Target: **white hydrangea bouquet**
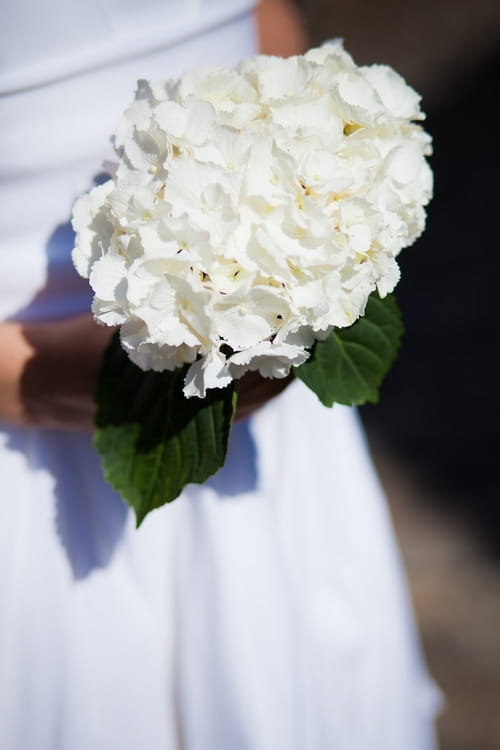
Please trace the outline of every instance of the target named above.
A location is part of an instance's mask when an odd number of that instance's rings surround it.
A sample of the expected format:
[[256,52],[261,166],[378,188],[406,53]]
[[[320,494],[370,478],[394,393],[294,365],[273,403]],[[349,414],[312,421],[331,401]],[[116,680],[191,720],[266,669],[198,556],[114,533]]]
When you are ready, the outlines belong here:
[[433,177],[425,158],[430,152],[430,138],[416,121],[423,120],[417,93],[387,66],[357,67],[338,40],[299,56],[285,59],[260,55],[242,62],[236,69],[198,68],[173,81],[139,82],[135,100],[123,114],[113,139],[118,162],[108,166],[112,177],[77,200],[72,217],[77,239],[72,258],[79,273],[88,278],[94,292],[93,313],[99,323],[121,327],[106,356],[99,382],[96,446],[102,454],[105,476],[135,509],[139,524],[150,510],[177,497],[188,482],[202,482],[223,464],[238,394],[233,383],[249,370],[268,378],[284,378],[292,371],[328,406],[375,401],[381,381],[397,353],[402,327],[392,291],[400,276],[395,256],[422,233]]

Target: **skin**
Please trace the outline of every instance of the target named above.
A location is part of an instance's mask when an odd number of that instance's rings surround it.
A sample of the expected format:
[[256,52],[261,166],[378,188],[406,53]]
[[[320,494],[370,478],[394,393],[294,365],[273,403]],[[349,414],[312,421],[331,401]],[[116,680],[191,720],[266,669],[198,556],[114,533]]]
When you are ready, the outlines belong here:
[[256,9],[260,49],[263,53],[286,57],[297,54],[302,54],[309,48],[309,42],[305,26],[298,10],[295,5],[287,0],[263,0]]
[[0,326],[0,413],[2,419],[18,425],[75,429],[92,429],[95,411],[93,395],[102,356],[112,334],[112,329],[97,326],[89,312],[75,317],[48,323],[5,323]]
[[[18,323],[14,322],[0,322],[0,420],[16,425],[63,429],[92,430],[94,423],[95,408],[93,396],[102,357],[114,330],[95,324],[90,312],[59,321]],[[307,46],[307,38],[298,12],[285,0],[263,0],[257,9],[257,20],[261,49],[264,53],[286,56],[303,52]],[[247,417],[284,389],[292,378],[277,380],[264,379],[257,373],[248,373],[238,383],[238,400],[237,419]]]

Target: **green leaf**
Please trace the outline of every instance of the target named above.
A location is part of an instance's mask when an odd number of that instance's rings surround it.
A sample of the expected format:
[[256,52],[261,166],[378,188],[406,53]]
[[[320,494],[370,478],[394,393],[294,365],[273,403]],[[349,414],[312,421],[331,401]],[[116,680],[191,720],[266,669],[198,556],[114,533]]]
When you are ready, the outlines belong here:
[[185,398],[182,391],[186,367],[172,372],[144,372],[130,361],[116,333],[105,356],[99,379],[96,397],[98,407],[94,443],[101,456],[105,478],[135,510],[138,526],[151,510],[175,499],[189,482],[202,483],[223,465],[236,404],[236,393],[232,387],[209,390],[206,398]]
[[315,343],[310,358],[302,365],[294,369],[295,373],[307,386],[313,390],[324,405],[331,407],[334,402],[350,405],[355,405],[378,401],[378,392],[382,381],[396,357],[403,331],[403,327],[397,302],[391,294],[382,299],[375,293],[369,297],[364,316],[347,328],[334,329],[326,339]]

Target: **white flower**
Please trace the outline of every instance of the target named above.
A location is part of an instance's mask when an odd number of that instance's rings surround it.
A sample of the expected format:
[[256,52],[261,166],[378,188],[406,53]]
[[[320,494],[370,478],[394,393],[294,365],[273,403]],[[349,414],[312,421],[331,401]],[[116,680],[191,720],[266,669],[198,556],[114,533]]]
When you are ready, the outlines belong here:
[[202,66],[175,81],[139,82],[135,100],[122,115],[113,139],[117,160],[111,180],[78,199],[72,220],[77,234],[73,258],[79,274],[88,277],[95,293],[93,311],[98,321],[121,326],[121,340],[131,359],[143,369],[170,370],[187,365],[185,396],[204,396],[207,388],[223,387],[249,370],[258,370],[264,377],[285,377],[291,368],[304,362],[315,339],[324,338],[334,327],[349,326],[363,314],[368,297],[376,289],[383,296],[393,289],[400,275],[395,256],[422,232],[425,220],[424,208],[432,193],[432,174],[424,157],[430,153],[430,138],[414,120],[422,120],[418,94],[387,66],[357,67],[338,40],[288,60],[260,55],[242,62],[234,71]]

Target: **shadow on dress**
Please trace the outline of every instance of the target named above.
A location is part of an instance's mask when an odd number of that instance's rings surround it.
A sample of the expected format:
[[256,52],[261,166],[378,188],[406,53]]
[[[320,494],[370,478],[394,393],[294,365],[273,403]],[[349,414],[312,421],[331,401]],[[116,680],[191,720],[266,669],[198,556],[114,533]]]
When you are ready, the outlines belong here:
[[233,498],[238,495],[248,493],[256,490],[258,485],[257,454],[255,442],[250,429],[250,419],[245,419],[234,424],[232,430],[225,464],[215,475],[207,480],[206,485],[210,487],[218,494],[221,499]]
[[[20,428],[10,432],[9,448],[25,455],[31,472],[45,472],[54,479],[52,491],[55,499],[55,530],[67,557],[74,579],[84,579],[94,571],[108,566],[120,545],[129,522],[130,510],[117,493],[103,481],[98,455],[91,443],[91,436],[77,431],[26,429]],[[49,320],[77,314],[89,309],[92,295],[87,281],[79,277],[74,270],[69,259],[75,235],[69,222],[57,227],[46,244],[47,272],[45,285],[26,306],[10,318],[18,321]],[[256,447],[249,428],[249,419],[234,424],[225,466],[206,482],[222,499],[229,499],[254,490],[257,484]]]

